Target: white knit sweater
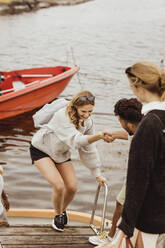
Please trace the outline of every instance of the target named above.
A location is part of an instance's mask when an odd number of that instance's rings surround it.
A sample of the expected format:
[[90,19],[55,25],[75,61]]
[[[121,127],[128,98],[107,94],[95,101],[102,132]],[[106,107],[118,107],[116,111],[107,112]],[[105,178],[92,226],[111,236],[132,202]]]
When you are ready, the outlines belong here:
[[90,117],[84,122],[84,126],[81,126],[78,131],[73,124],[72,124],[66,111],[66,107],[56,112],[51,120],[38,131],[35,134],[32,139],[32,145],[38,149],[48,154],[55,162],[60,163],[65,161],[71,158],[71,154],[72,150],[76,149],[79,153],[81,162],[90,169],[92,174],[96,177],[101,176],[100,167],[101,164],[97,149],[95,144],[88,144],[88,136],[94,133],[93,127],[93,123]]

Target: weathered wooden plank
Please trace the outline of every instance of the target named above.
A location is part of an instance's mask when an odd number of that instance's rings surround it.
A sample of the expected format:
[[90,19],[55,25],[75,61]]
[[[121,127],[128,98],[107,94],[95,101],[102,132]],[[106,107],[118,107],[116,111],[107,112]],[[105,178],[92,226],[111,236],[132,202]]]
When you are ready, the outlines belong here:
[[0,229],[0,236],[15,235],[28,235],[32,236],[39,235],[45,235],[52,236],[50,235],[60,236],[73,235],[71,236],[82,235],[80,236],[88,235],[92,235],[94,234],[92,229],[90,227],[86,226],[80,227],[66,226],[64,232],[58,232],[51,228],[50,224],[49,226],[27,226],[16,226],[4,227]]
[[0,239],[2,245],[5,244],[11,245],[21,244],[29,244],[27,245],[40,244],[63,244],[67,243],[74,244],[83,244],[88,242],[88,236],[53,236],[55,235],[49,236],[44,236],[46,235],[38,236],[40,235],[32,236],[25,236],[21,235],[23,236],[1,236]]
[[0,248],[72,248],[92,248],[93,246],[89,244],[88,239],[89,236],[94,234],[92,230],[89,226],[67,226],[64,231],[65,232],[58,232],[52,229],[50,225],[36,225],[32,226],[32,225],[27,226],[21,225],[15,225],[17,226],[13,226],[0,228],[0,240],[1,244]]

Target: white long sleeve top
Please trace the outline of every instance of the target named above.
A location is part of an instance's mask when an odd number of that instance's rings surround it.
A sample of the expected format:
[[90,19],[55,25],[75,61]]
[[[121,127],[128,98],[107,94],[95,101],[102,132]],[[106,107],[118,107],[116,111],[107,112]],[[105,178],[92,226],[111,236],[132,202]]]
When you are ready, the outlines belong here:
[[101,176],[100,168],[101,164],[97,149],[95,144],[88,144],[88,135],[94,134],[93,122],[91,118],[89,118],[84,122],[84,126],[79,126],[81,127],[77,130],[72,122],[71,124],[70,119],[66,111],[66,106],[55,113],[52,119],[39,130],[35,134],[32,139],[32,144],[33,146],[49,155],[56,163],[60,163],[65,161],[71,158],[71,153],[72,149],[78,150],[80,157],[81,162],[90,169],[92,174],[96,177]]

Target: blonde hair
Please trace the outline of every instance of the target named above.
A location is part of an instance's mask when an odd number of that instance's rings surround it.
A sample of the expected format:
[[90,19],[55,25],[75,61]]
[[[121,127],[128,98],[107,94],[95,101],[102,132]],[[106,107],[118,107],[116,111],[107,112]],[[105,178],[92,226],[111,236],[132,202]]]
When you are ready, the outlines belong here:
[[165,101],[165,72],[156,65],[152,63],[148,62],[140,62],[133,65],[133,66],[126,69],[126,71],[125,71],[132,85],[136,87],[142,87],[154,93],[159,95],[161,101]]
[[[82,91],[78,93],[72,98],[72,99],[66,109],[67,113],[68,114],[71,121],[74,125],[77,130],[79,127],[79,121],[80,119],[77,112],[77,108],[81,106],[88,105],[90,104],[94,106],[95,104],[95,98],[93,94],[91,92],[87,91]],[[92,99],[87,99],[91,97]],[[84,99],[80,99],[83,98],[84,96]]]

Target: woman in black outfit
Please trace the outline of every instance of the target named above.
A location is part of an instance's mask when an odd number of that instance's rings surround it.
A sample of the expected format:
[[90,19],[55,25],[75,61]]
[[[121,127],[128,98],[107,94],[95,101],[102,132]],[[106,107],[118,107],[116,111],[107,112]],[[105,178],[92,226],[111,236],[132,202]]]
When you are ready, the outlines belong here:
[[[116,237],[111,243],[107,243],[96,247],[101,248],[119,248],[122,241],[123,237],[133,237],[133,232],[135,227],[142,232],[143,244],[141,247],[148,248],[153,248],[158,247],[165,248],[165,72],[160,69],[154,64],[147,62],[140,62],[126,69],[126,74],[129,80],[132,89],[139,101],[146,103],[141,110],[144,116],[134,135],[131,145],[129,154],[128,171],[127,177],[126,196],[121,222],[118,227],[119,227],[118,235]],[[148,239],[144,240],[144,236]]]

